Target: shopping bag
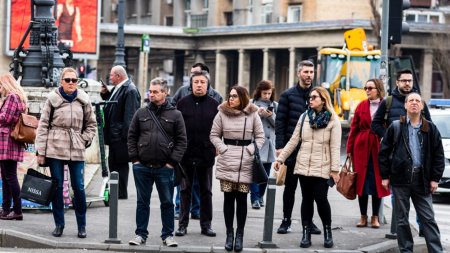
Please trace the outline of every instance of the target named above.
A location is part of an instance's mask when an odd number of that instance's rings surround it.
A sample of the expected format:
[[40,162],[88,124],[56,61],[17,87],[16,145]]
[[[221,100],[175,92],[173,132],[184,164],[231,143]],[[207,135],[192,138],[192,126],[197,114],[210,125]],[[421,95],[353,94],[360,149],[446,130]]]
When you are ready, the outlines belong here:
[[276,185],[279,186],[283,186],[285,182],[287,167],[287,166],[283,164],[279,166],[279,170],[277,171],[275,171],[275,169],[273,174],[276,179]]
[[40,204],[46,206],[51,202],[54,193],[56,192],[57,184],[56,180],[33,169],[28,169],[27,173],[24,177],[21,191],[20,196],[23,199]]
[[356,180],[357,174],[353,170],[351,158],[348,155],[343,165],[339,174],[340,178],[337,184],[337,191],[341,193],[344,197],[350,200],[354,200],[356,197]]

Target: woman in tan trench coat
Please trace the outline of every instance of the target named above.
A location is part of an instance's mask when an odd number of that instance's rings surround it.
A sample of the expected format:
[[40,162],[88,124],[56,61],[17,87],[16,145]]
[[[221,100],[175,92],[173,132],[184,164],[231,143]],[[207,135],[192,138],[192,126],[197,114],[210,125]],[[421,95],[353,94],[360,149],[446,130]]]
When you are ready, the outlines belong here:
[[[230,92],[228,100],[223,103],[219,106],[219,111],[214,120],[211,132],[210,139],[216,148],[218,153],[218,157],[216,167],[216,178],[220,180],[221,189],[224,194],[224,205],[223,209],[227,233],[225,248],[228,251],[232,251],[234,243],[234,249],[237,253],[243,249],[243,236],[247,212],[247,197],[252,181],[252,167],[255,149],[252,141],[254,140],[258,148],[261,148],[265,140],[263,126],[257,111],[259,107],[249,102],[249,94],[245,87],[239,86],[234,86]],[[236,204],[236,210],[237,226],[235,242],[233,242],[234,233],[233,228],[233,223],[235,211],[235,202]]]

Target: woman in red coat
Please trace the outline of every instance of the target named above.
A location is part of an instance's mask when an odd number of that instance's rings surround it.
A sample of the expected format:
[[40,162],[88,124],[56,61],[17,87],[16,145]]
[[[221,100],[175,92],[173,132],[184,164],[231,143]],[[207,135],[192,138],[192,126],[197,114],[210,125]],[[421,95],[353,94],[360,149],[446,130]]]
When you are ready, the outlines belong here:
[[371,123],[377,109],[385,93],[382,81],[375,79],[371,79],[366,82],[364,89],[366,92],[368,99],[361,102],[357,107],[353,118],[347,143],[347,154],[351,156],[354,168],[357,173],[356,187],[361,215],[361,219],[356,227],[366,227],[368,223],[367,209],[368,203],[368,196],[372,195],[372,211],[371,224],[372,228],[379,228],[378,214],[381,202],[381,198],[390,194],[390,192],[382,187],[378,163],[378,154],[380,142],[380,138],[375,133],[371,131]]

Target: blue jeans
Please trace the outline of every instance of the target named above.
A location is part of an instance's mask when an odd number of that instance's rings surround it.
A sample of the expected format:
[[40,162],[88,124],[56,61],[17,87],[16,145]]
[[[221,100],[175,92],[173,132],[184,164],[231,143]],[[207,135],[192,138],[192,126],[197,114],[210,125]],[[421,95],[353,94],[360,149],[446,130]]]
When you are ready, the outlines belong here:
[[72,202],[75,212],[78,227],[81,228],[86,226],[86,197],[84,187],[84,161],[76,161],[62,160],[50,158],[47,158],[51,173],[51,177],[57,181],[57,189],[53,197],[52,204],[52,208],[55,224],[57,226],[65,226],[64,213],[63,188],[64,176],[64,165],[67,164],[69,168],[72,190],[73,188],[74,196]]
[[137,164],[133,164],[133,172],[135,184],[137,192],[136,227],[135,234],[141,236],[145,241],[148,236],[147,226],[148,227],[150,211],[150,199],[153,188],[153,184],[155,184],[157,189],[160,201],[161,216],[162,226],[161,237],[164,241],[168,236],[173,236],[174,224],[174,208],[173,199],[174,177],[174,172],[173,168],[163,167],[156,169],[147,167],[139,163]]
[[[198,216],[200,215],[200,189],[197,176],[194,176],[193,184],[192,189],[192,195],[191,206],[190,211],[191,215]],[[179,185],[176,187],[177,191],[175,199],[175,213],[180,213],[180,187]]]
[[[252,203],[257,200],[259,201],[263,200],[263,196],[264,196],[267,185],[268,184],[256,184],[252,183],[250,186],[250,195],[251,201]],[[267,174],[269,175],[272,163],[263,163],[263,165]]]

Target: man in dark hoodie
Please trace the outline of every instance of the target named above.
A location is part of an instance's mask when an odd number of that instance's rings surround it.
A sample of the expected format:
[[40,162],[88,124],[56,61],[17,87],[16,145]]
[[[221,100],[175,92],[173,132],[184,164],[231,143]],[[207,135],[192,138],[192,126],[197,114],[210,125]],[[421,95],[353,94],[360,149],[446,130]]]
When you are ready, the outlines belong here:
[[182,179],[181,184],[181,205],[179,223],[179,228],[176,232],[175,236],[184,236],[187,232],[187,228],[189,221],[189,212],[191,203],[192,191],[192,185],[196,177],[200,188],[200,218],[201,234],[212,237],[216,235],[215,231],[211,229],[212,213],[212,182],[213,166],[215,162],[215,158],[216,150],[209,137],[214,119],[218,111],[219,102],[214,99],[207,94],[210,82],[210,77],[208,72],[204,71],[193,72],[190,79],[192,94],[185,96],[177,103],[177,107],[181,112],[185,122],[188,141],[188,146],[182,161],[187,177]]
[[[148,234],[147,226],[148,226],[150,210],[150,201],[153,185],[155,183],[161,203],[160,203],[162,227],[161,238],[166,246],[175,247],[178,245],[173,238],[174,224],[174,208],[173,199],[174,177],[174,168],[181,160],[186,149],[187,139],[184,121],[181,113],[168,103],[166,97],[168,92],[167,81],[162,78],[156,78],[151,80],[149,89],[151,102],[147,107],[139,109],[134,116],[130,125],[128,136],[128,153],[130,158],[133,163],[133,172],[137,194],[137,201],[135,238],[129,241],[129,245],[145,245]],[[160,130],[156,122],[159,122],[165,133]]]

